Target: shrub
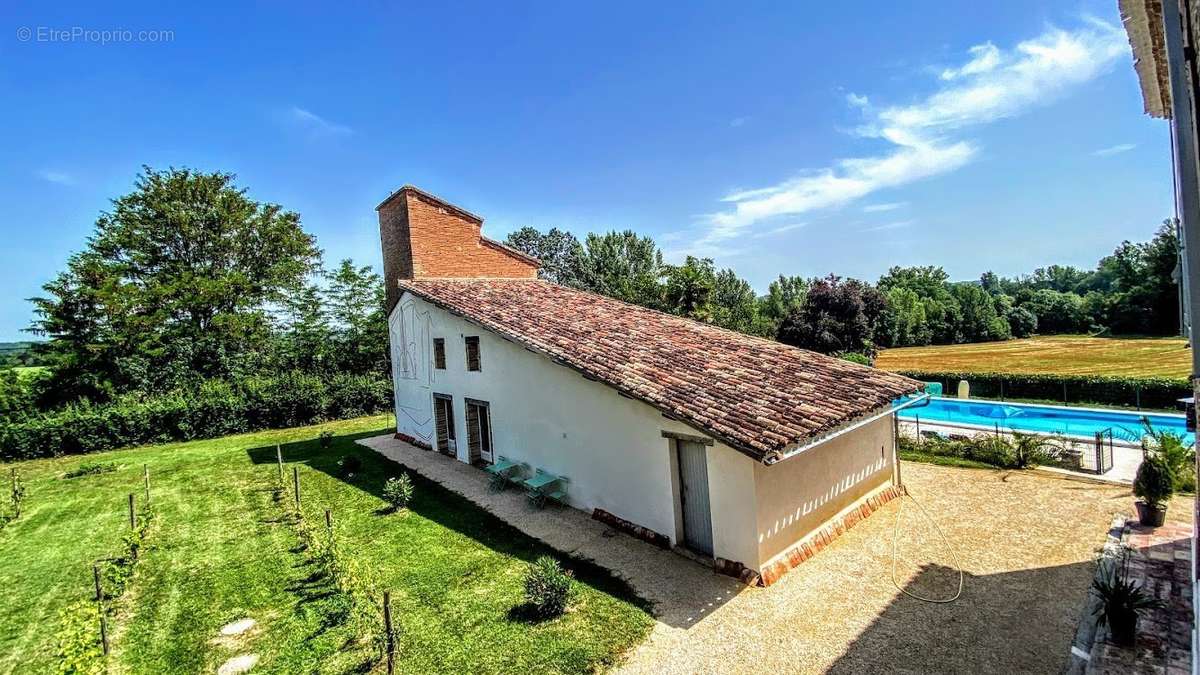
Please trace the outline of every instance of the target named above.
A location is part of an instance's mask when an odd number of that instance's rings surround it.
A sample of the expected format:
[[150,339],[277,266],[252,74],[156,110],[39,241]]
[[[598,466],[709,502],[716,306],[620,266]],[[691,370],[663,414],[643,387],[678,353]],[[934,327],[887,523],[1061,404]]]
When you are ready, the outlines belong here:
[[1151,609],[1161,607],[1162,603],[1138,583],[1129,579],[1128,568],[1128,550],[1122,552],[1121,560],[1106,573],[1093,580],[1092,589],[1101,602],[1093,611],[1099,626],[1109,625],[1111,634],[1115,641],[1129,647],[1134,637],[1133,630],[1138,615]]
[[1133,486],[1134,494],[1145,502],[1148,506],[1156,507],[1168,501],[1174,493],[1174,479],[1171,469],[1159,455],[1151,453],[1146,455],[1138,469]]
[[856,352],[847,352],[839,354],[839,358],[854,363],[866,366],[871,366],[872,364],[870,357],[864,354]]
[[391,407],[390,383],[382,377],[335,375],[328,380],[302,373],[286,373],[275,377],[246,379],[238,382],[207,382],[194,389],[152,397],[129,395],[103,405],[94,405],[84,401],[32,417],[6,422],[0,417],[0,459],[20,459],[96,452],[141,444],[215,437],[270,428],[283,428],[384,411]]
[[1147,434],[1143,438],[1143,444],[1146,452],[1154,454],[1161,458],[1170,470],[1173,480],[1173,487],[1176,492],[1196,492],[1195,449],[1186,445],[1183,437],[1176,433],[1167,431],[1157,432],[1147,421],[1143,421]]
[[100,462],[83,462],[75,468],[65,473],[64,477],[68,479],[111,472],[116,471],[116,465],[111,462],[104,463]]
[[986,433],[981,433],[969,438],[946,439],[942,438],[927,438],[919,440],[900,436],[899,452],[918,452],[933,455],[955,457],[983,463],[1000,468],[1025,469],[1040,465],[1057,465],[1062,461],[1063,449],[1061,438],[1012,432],[1011,437]]
[[389,478],[385,483],[383,490],[383,497],[392,507],[392,511],[398,511],[407,507],[411,500],[414,494],[414,486],[407,473],[402,473],[397,477]]
[[321,448],[328,448],[332,446],[334,436],[332,431],[325,430],[319,433],[319,444]]
[[358,455],[350,454],[339,461],[339,466],[343,475],[352,476],[362,470],[362,460]]
[[537,618],[546,619],[559,616],[564,612],[568,603],[571,589],[571,573],[564,571],[556,560],[549,556],[541,556],[528,567],[524,581],[524,594],[526,603]]

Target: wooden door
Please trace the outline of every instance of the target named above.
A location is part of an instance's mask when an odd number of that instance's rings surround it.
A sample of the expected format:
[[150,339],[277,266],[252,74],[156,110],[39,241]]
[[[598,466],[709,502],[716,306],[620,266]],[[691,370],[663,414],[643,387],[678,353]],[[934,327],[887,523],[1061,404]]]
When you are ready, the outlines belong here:
[[676,440],[680,482],[680,499],[684,533],[683,540],[686,547],[709,556],[713,556],[713,543],[706,455],[706,446],[700,443]]

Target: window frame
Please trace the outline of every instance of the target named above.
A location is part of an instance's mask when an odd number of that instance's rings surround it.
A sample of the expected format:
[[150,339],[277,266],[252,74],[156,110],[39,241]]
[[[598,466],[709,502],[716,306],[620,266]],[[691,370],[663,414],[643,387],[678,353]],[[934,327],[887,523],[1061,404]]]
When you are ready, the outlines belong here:
[[445,338],[437,337],[433,339],[433,361],[435,370],[446,370],[446,361]]
[[[482,372],[481,341],[478,335],[473,336],[464,336],[464,340],[466,361],[465,365],[468,372]],[[474,348],[474,369],[472,366],[472,345]]]

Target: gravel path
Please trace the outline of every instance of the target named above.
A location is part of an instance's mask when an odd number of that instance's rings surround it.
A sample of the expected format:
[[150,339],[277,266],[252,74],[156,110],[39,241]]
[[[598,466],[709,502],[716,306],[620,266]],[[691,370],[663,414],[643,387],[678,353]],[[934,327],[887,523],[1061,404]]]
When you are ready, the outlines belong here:
[[[925,596],[948,597],[959,583],[955,558],[912,499],[893,501],[771,587],[751,589],[680,556],[612,532],[583,513],[566,509],[529,510],[520,492],[490,493],[485,475],[477,469],[386,437],[375,437],[363,443],[462,494],[556,548],[587,557],[625,577],[640,594],[655,603],[656,626],[648,640],[632,652],[621,670],[631,673],[984,672],[1058,672],[1064,666],[1098,551],[1114,513],[1131,511],[1132,499],[1126,487],[1079,482],[1029,473],[953,468],[904,462],[901,473],[911,493],[937,521],[954,546],[966,574],[963,597],[951,604],[928,604],[900,594],[890,580],[894,524],[901,513],[897,579],[910,590]],[[1189,508],[1180,501],[1174,511]]]

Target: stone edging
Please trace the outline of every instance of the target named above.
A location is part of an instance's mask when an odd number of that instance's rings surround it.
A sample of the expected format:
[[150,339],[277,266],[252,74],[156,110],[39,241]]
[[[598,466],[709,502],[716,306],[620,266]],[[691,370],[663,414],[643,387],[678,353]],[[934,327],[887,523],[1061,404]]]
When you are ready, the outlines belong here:
[[776,557],[774,562],[764,566],[759,575],[755,575],[757,584],[763,586],[770,586],[784,574],[815,555],[835,539],[890,501],[905,494],[906,490],[902,485],[898,486],[893,485],[877,492],[861,501],[857,506],[853,506],[787,549]]

